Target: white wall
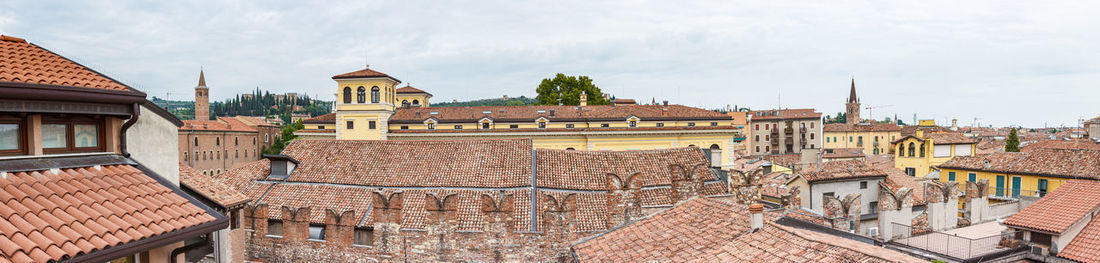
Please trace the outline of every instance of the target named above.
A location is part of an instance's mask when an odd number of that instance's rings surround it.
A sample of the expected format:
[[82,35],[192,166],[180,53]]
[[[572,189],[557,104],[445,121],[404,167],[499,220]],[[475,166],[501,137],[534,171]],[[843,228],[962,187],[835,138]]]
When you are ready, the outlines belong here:
[[[842,200],[846,195],[856,193],[861,194],[861,214],[869,214],[871,210],[871,203],[879,200],[879,183],[884,179],[878,178],[872,179],[834,182],[818,183],[812,185],[812,191],[801,190],[805,192],[810,192],[811,205],[810,209],[819,213],[823,213],[823,194],[829,192],[833,192],[836,197]],[[860,189],[860,182],[867,182],[867,189]]]
[[137,122],[126,131],[127,151],[131,154],[131,158],[139,162],[166,179],[178,185],[179,181],[178,138],[178,127],[170,121],[148,109],[143,105]]

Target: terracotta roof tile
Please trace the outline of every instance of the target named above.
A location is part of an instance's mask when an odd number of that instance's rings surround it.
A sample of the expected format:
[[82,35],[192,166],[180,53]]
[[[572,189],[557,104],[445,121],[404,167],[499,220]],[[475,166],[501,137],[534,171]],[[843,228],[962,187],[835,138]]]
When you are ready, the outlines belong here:
[[327,114],[326,114],[303,120],[303,123],[334,123],[336,114],[334,113],[329,113]]
[[892,132],[896,131],[900,132],[902,128],[896,124],[890,123],[863,123],[852,125],[853,124],[836,123],[831,124],[826,124],[822,127],[824,132]]
[[[28,260],[39,261],[59,260],[128,242],[215,220],[203,210],[175,194],[172,190],[130,165],[108,165],[97,168],[91,167],[60,169],[57,175],[49,171],[15,172],[8,173],[7,178],[0,179],[0,188],[9,189],[5,195],[0,195],[0,203],[6,204],[5,215],[0,220],[0,250],[5,258],[19,262]],[[142,232],[134,230],[149,227],[160,230],[152,232]],[[181,223],[179,219],[191,219]]]
[[1059,233],[1066,231],[1071,225],[1086,218],[1092,210],[1100,205],[1100,181],[1088,180],[1070,180],[1034,203],[1005,220],[1005,225]]
[[73,61],[33,44],[29,43],[22,39],[6,36],[0,36],[0,82],[8,82],[89,88],[105,90],[133,92],[137,91],[104,75],[98,73]]
[[1100,179],[1100,150],[1085,150],[1051,149],[1040,148],[1027,152],[999,152],[983,156],[965,156],[955,157],[938,167],[943,168],[950,168],[1008,173],[1027,174],[1036,174],[1080,178]]
[[182,163],[179,164],[180,174],[180,184],[185,186],[222,207],[226,208],[230,208],[249,201],[250,199],[246,196],[238,189],[230,186],[222,182],[223,177],[207,176],[192,168]]
[[[497,122],[529,121],[533,122],[540,117],[544,117],[551,121],[587,121],[610,120],[624,121],[631,116],[635,116],[643,120],[688,120],[692,119],[705,120],[732,120],[728,115],[708,110],[680,105],[620,105],[616,106],[608,105],[592,105],[583,107],[577,106],[489,106],[467,107],[441,107],[399,108],[391,119],[391,123],[421,123],[430,118],[434,118],[441,123],[454,122],[474,122],[483,118],[488,117]],[[551,111],[555,116],[550,116]]]
[[1057,256],[1083,262],[1100,262],[1100,220],[1092,219],[1076,237],[1057,254]]
[[773,110],[750,111],[748,115],[752,121],[770,120],[791,119],[821,118],[822,114],[814,109],[787,109],[779,110],[771,109]]
[[834,161],[821,163],[820,168],[814,166],[810,166],[797,173],[810,182],[822,181],[840,179],[876,177],[885,177],[888,175],[863,160],[843,160],[841,161]]
[[364,69],[346,73],[333,76],[332,79],[362,78],[389,78],[397,82],[401,82],[400,81],[384,73],[379,72],[368,68]]
[[179,127],[178,130],[203,131],[226,131],[249,132],[255,132],[259,131],[243,121],[234,118],[224,117],[220,117],[216,120],[183,120],[184,125]]
[[[700,165],[704,168],[709,167],[701,150],[695,147],[655,150],[617,151],[577,151],[571,150],[537,149],[537,170],[538,182],[540,187],[586,190],[602,190],[607,188],[607,174],[614,174],[624,181],[635,177],[635,183],[640,187],[671,184],[671,178],[667,176],[671,171],[669,166],[682,164],[695,165]],[[713,175],[707,180],[718,180]]]
[[1034,151],[1038,149],[1077,149],[1096,150],[1100,150],[1100,143],[1095,142],[1088,140],[1042,140],[1034,143],[1029,143],[1021,147],[1021,152],[1027,152]]
[[407,85],[403,87],[396,89],[397,94],[408,93],[428,93],[424,91]]

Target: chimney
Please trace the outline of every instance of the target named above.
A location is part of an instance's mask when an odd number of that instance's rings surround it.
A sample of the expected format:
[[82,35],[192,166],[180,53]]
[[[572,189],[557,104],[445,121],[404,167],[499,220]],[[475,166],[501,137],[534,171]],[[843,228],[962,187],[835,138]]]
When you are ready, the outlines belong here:
[[549,112],[549,117],[554,117],[555,115],[556,110],[552,109],[550,109]]
[[759,203],[754,203],[749,205],[750,219],[750,226],[751,232],[755,232],[763,228],[763,212],[764,206]]
[[583,90],[582,93],[580,95],[580,101],[579,106],[587,106],[587,96],[585,92]]
[[666,100],[663,101],[663,106],[666,107],[668,106],[668,101]]
[[915,132],[915,137],[923,139],[924,138],[924,134],[923,130],[919,129],[918,128]]

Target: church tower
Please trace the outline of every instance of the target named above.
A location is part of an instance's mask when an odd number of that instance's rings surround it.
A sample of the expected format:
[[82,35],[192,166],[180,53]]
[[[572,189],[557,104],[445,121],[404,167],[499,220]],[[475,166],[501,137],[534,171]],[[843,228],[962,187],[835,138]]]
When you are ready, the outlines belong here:
[[846,104],[846,124],[858,124],[861,122],[860,113],[860,103],[859,99],[856,94],[855,86],[853,77],[851,84],[851,88],[849,97]]
[[195,88],[195,99],[194,106],[195,120],[209,120],[209,90],[205,83],[204,72],[200,68],[200,74],[198,84]]

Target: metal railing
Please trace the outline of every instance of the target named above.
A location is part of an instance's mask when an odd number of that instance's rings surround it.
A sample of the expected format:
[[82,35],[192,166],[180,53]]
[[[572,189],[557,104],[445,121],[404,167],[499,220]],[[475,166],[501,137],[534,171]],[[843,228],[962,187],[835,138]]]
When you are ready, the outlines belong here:
[[1016,232],[1007,232],[979,238],[969,238],[935,231],[920,235],[910,236],[911,231],[911,227],[893,222],[893,234],[894,238],[891,242],[923,250],[964,260],[1009,249],[1000,247],[1001,240],[1005,238],[1012,239]]

